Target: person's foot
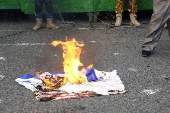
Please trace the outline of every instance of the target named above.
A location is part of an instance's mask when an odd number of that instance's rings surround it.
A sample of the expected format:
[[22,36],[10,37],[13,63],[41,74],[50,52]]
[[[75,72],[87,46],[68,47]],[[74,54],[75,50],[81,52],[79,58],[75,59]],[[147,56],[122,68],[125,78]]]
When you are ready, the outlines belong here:
[[149,57],[151,55],[151,51],[142,50],[142,56],[145,57]]

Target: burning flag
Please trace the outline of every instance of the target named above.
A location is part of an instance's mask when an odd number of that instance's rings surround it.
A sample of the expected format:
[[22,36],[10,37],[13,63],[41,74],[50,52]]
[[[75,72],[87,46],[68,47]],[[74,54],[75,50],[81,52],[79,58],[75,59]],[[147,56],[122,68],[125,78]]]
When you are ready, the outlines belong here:
[[58,41],[53,41],[52,44],[54,46],[62,45],[64,63],[63,61],[64,72],[60,72],[52,74],[48,72],[37,72],[36,71],[35,76],[31,75],[28,74],[16,79],[15,81],[29,89],[33,91],[35,95],[37,100],[57,100],[70,99],[84,97],[91,97],[95,96],[108,95],[121,93],[125,93],[126,91],[124,86],[118,75],[116,70],[110,72],[100,71],[97,70],[93,68],[92,69],[93,65],[88,66],[86,69],[79,70],[79,67],[84,65],[80,62],[80,57],[82,49],[83,46],[84,48],[84,44],[81,44],[77,42],[75,38],[70,39],[69,41],[67,37],[66,38],[66,42]]

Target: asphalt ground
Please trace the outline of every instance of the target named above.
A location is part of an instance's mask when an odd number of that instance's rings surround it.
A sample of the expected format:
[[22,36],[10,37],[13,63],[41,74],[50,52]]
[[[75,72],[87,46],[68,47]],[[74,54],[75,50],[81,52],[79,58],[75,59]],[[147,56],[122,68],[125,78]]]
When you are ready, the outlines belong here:
[[[141,46],[147,31],[148,24],[150,19],[150,13],[146,12],[138,16],[138,21],[143,24],[139,27],[130,26],[128,16],[123,16],[123,25],[120,27],[114,27],[113,24],[116,19],[106,20],[100,20],[96,23],[90,23],[85,19],[65,19],[62,21],[55,19],[54,23],[60,26],[60,29],[56,30],[50,30],[45,28],[45,27],[37,31],[33,31],[32,28],[34,26],[35,22],[24,15],[13,15],[10,17],[8,13],[5,17],[1,15],[0,24],[0,80],[0,113],[170,113],[170,83],[169,79],[170,67],[170,38],[166,29],[163,32],[157,47],[154,51],[152,56],[148,58],[141,57]],[[78,41],[85,44],[80,60],[86,68],[89,64],[93,64],[95,69],[102,71],[108,71],[117,70],[118,74],[126,88],[126,93],[106,96],[92,97],[64,100],[55,100],[44,102],[36,100],[31,91],[15,82],[15,79],[26,74],[30,74],[34,75],[34,73],[41,70],[53,73],[63,71],[62,61],[63,62],[61,46],[53,47],[50,43],[55,40],[65,41],[65,36],[76,39]]]

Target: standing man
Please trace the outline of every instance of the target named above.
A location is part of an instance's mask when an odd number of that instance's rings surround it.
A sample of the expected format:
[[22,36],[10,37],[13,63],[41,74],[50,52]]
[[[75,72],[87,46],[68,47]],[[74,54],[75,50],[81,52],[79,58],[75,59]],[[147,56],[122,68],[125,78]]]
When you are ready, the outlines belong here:
[[145,38],[144,42],[142,46],[142,55],[143,57],[147,57],[151,55],[151,53],[156,46],[161,36],[162,32],[164,28],[164,24],[170,19],[170,0],[153,0],[153,12],[150,22],[148,29],[148,31]]
[[[129,7],[128,11],[130,14],[129,13],[130,21],[130,25],[136,26],[140,26],[140,23],[136,20],[137,16],[136,13],[138,9],[138,7],[136,1],[137,0],[129,0]],[[116,14],[116,21],[115,26],[121,26],[122,22],[122,14],[124,10],[123,11],[124,7],[124,0],[118,0],[117,0],[116,5],[116,12],[115,10]],[[126,1],[128,0],[125,0]]]
[[53,24],[53,0],[34,0],[35,6],[35,10],[36,24],[33,28],[33,30],[37,30],[41,28],[42,26],[42,13],[43,5],[45,5],[46,9],[46,19],[47,21],[46,28],[53,29],[57,29],[60,27]]

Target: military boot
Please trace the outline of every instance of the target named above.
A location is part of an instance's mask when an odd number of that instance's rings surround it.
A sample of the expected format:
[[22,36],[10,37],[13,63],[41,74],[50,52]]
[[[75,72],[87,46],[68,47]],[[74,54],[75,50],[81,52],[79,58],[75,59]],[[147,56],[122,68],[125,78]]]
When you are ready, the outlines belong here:
[[130,15],[130,25],[136,26],[140,26],[140,23],[136,20],[137,16],[136,14],[132,13],[130,13],[129,17]]
[[47,18],[47,23],[46,28],[53,29],[58,29],[60,27],[53,24],[53,19],[51,18]]
[[122,13],[117,13],[116,16],[116,21],[115,26],[121,26],[122,20]]
[[42,26],[42,18],[36,18],[36,24],[33,28],[33,30],[37,30],[41,28]]

